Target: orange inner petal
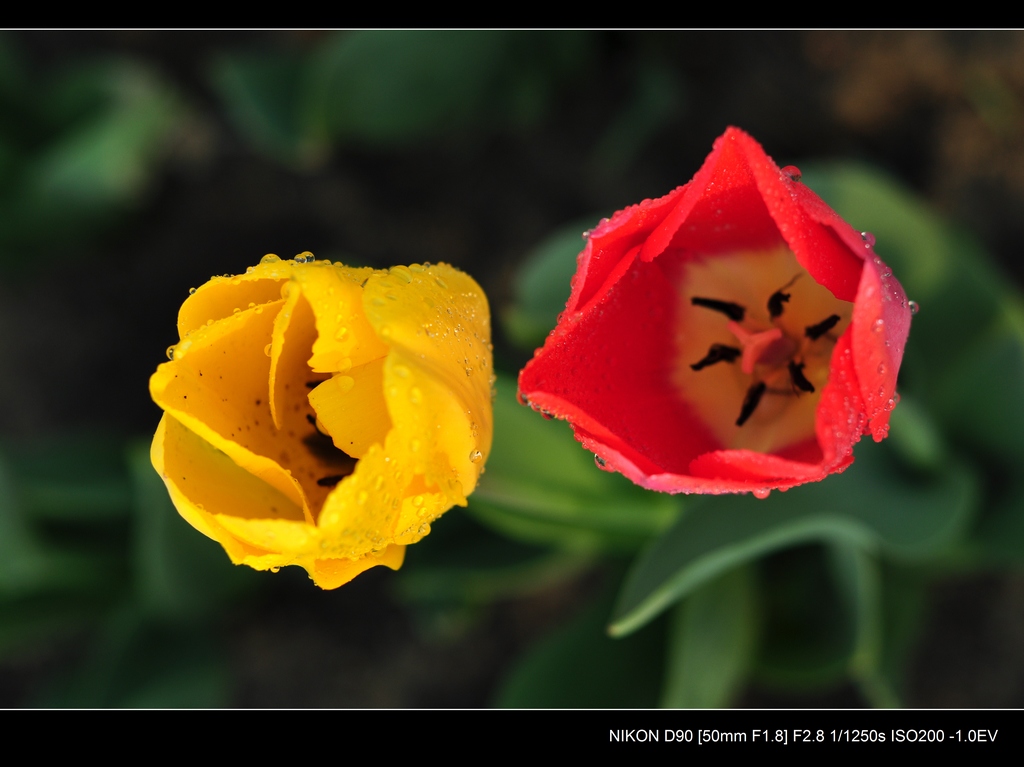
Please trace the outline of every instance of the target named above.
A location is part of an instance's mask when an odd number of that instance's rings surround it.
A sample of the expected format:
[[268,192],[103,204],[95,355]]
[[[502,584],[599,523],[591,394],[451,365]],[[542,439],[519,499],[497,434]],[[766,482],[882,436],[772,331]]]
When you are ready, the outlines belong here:
[[[675,364],[671,379],[684,400],[691,403],[724,448],[776,453],[815,437],[815,410],[827,380],[833,345],[851,320],[852,304],[835,298],[828,289],[815,282],[785,245],[769,250],[690,258],[680,269]],[[720,312],[691,304],[694,297],[710,298],[744,306],[744,318],[731,329],[729,318]],[[745,350],[743,360],[723,361],[695,370],[691,366],[704,358],[714,344]],[[736,424],[751,386],[764,382],[765,392],[742,427]],[[790,359],[803,364],[802,373],[814,387],[814,392],[800,391],[793,383],[787,365]],[[808,339],[805,329],[834,314],[841,320],[818,340]],[[768,306],[770,296],[781,289],[790,296],[779,316],[771,318]],[[780,345],[797,350],[792,356],[775,354]]]

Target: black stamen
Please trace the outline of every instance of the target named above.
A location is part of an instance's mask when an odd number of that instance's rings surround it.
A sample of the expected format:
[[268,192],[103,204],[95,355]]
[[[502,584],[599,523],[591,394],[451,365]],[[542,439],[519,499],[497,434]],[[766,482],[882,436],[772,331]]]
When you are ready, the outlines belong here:
[[771,295],[767,303],[767,307],[771,318],[775,318],[779,316],[783,313],[783,308],[782,304],[790,300],[791,294],[783,292],[790,287],[800,278],[801,274],[798,274]]
[[337,485],[346,475],[338,474],[340,475],[332,475],[323,477],[317,480],[317,485],[324,487],[332,487]]
[[327,464],[332,468],[349,473],[354,470],[357,460],[336,447],[331,437],[316,430],[302,439],[302,443],[311,454],[322,462]]
[[742,426],[746,422],[756,409],[766,389],[766,384],[763,382],[759,382],[752,385],[748,390],[741,408],[740,415],[736,422],[736,426]]
[[814,325],[805,327],[805,333],[808,338],[812,340],[816,340],[832,329],[841,319],[839,315],[833,314],[824,320]]
[[767,305],[770,317],[775,318],[779,316],[783,313],[783,308],[782,304],[787,302],[791,299],[791,294],[778,290],[770,296]]
[[712,344],[706,356],[696,363],[690,365],[692,370],[697,371],[719,362],[734,362],[742,353],[740,349],[716,343]]
[[794,387],[808,393],[816,391],[814,385],[807,379],[803,373],[804,363],[797,363],[791,360],[788,364],[788,368],[792,382]]
[[715,299],[698,297],[693,297],[691,300],[692,305],[707,308],[724,314],[734,321],[739,322],[743,320],[745,313],[745,308],[740,304]]

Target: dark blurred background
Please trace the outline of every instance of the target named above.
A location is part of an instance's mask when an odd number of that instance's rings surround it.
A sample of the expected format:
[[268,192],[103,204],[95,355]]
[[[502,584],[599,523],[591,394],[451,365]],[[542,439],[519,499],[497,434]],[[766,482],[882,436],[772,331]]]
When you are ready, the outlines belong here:
[[[613,211],[688,182],[727,125],[748,130],[780,165],[852,159],[882,170],[925,199],[937,214],[973,232],[1018,285],[1024,272],[1024,34],[1016,32],[172,32],[119,30],[104,32],[13,32],[0,39],[0,439],[8,458],[6,481],[36,513],[38,540],[89,540],[122,558],[114,565],[61,564],[71,581],[87,570],[100,586],[34,592],[20,576],[18,554],[0,566],[8,600],[0,613],[0,706],[54,705],[487,706],[518,655],[568,619],[610,576],[604,566],[468,608],[433,607],[404,598],[396,574],[378,567],[335,592],[320,592],[297,567],[275,574],[240,571],[228,597],[200,607],[165,608],[155,622],[126,607],[125,588],[137,595],[139,552],[160,536],[134,517],[122,446],[133,439],[127,464],[144,473],[146,444],[161,414],[148,397],[147,379],[176,339],[175,314],[187,291],[216,274],[241,272],[267,252],[286,258],[308,249],[318,257],[380,267],[421,261],[448,262],[473,275],[489,295],[495,319],[510,299],[517,267],[536,246],[568,223],[582,231]],[[923,638],[912,652],[906,704],[918,706],[1024,706],[1024,576],[997,570],[941,579],[932,585]],[[864,705],[850,688],[784,695],[754,685],[740,698],[740,705]],[[529,354],[512,346],[495,320],[496,363],[514,375]],[[181,678],[182,668],[199,698],[166,684],[144,689],[133,680]],[[227,558],[210,542],[211,568]],[[93,515],[87,524],[74,516],[83,504]],[[136,671],[157,657],[159,669]]]

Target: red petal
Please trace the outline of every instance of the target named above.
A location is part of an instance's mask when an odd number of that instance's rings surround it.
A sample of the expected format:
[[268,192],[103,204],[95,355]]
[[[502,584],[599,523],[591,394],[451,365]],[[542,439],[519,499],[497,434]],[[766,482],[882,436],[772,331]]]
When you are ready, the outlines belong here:
[[[625,209],[595,228],[579,258],[574,290],[559,324],[520,375],[520,390],[534,406],[571,421],[578,439],[614,469],[647,488],[670,492],[730,492],[787,488],[841,471],[853,461],[852,449],[869,424],[876,441],[886,435],[899,366],[909,329],[910,313],[902,288],[857,232],[807,187],[782,173],[754,139],[736,128],[728,128],[691,182],[662,198]],[[840,300],[854,302],[852,322],[833,348],[829,377],[816,410],[815,438],[774,453],[723,449],[702,419],[669,381],[675,350],[676,272],[691,254],[699,256],[775,247],[784,241],[810,276]]]

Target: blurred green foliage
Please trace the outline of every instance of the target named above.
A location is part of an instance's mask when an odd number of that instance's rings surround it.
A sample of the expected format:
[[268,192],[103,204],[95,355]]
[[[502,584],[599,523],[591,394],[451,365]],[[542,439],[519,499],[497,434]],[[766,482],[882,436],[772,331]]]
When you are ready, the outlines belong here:
[[308,49],[227,54],[213,67],[212,79],[234,120],[234,126],[252,145],[284,162],[303,168],[321,163],[335,144],[382,148],[406,147],[427,139],[471,141],[492,131],[517,131],[533,127],[543,118],[561,89],[585,72],[593,53],[593,37],[587,33],[484,31],[357,31],[329,35]]
[[5,181],[0,187],[0,258],[14,266],[96,236],[132,210],[136,210],[189,119],[190,112],[171,86],[155,73],[133,60],[113,59],[83,63],[43,76],[30,76],[11,37],[0,37],[0,171]]
[[92,632],[90,648],[78,671],[55,682],[35,701],[38,705],[88,707],[179,707],[224,705],[227,701],[229,676],[211,632],[211,618],[251,588],[257,576],[247,569],[231,567],[220,547],[192,530],[175,512],[161,480],[152,469],[147,444],[125,446],[120,441],[85,435],[70,439],[0,449],[0,653],[15,651],[32,642]]

